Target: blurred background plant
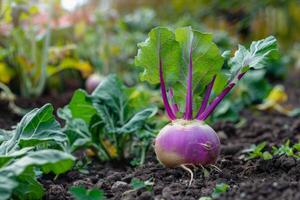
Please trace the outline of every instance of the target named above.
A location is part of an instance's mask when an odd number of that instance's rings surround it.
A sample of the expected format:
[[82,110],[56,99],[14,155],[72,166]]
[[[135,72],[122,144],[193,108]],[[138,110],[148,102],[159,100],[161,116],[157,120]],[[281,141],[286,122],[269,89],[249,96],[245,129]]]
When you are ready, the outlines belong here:
[[[245,106],[263,103],[272,90],[273,84],[285,78],[292,65],[300,67],[299,40],[298,33],[300,29],[300,3],[296,0],[252,0],[248,1],[190,0],[138,0],[40,0],[0,0],[0,81],[3,86],[0,90],[2,100],[9,101],[12,108],[15,112],[21,114],[20,109],[15,105],[14,100],[19,97],[36,98],[46,94],[59,93],[85,86],[85,80],[92,76],[99,76],[100,81],[110,74],[115,73],[122,79],[127,86],[133,86],[138,84],[138,71],[133,65],[133,59],[137,49],[136,44],[145,39],[150,29],[158,25],[164,25],[173,27],[190,25],[197,29],[214,33],[214,40],[223,52],[227,49],[236,49],[238,43],[246,44],[251,41],[263,38],[269,35],[274,35],[279,41],[282,53],[279,60],[277,55],[267,61],[268,69],[259,71],[254,74],[247,76],[228,98],[235,99],[232,103],[225,101],[215,113],[212,119],[223,119],[235,121],[239,120],[237,113]],[[146,85],[151,91],[158,88]],[[223,69],[226,75],[226,62]],[[218,84],[221,84],[221,76]],[[239,95],[243,98],[235,98]]]

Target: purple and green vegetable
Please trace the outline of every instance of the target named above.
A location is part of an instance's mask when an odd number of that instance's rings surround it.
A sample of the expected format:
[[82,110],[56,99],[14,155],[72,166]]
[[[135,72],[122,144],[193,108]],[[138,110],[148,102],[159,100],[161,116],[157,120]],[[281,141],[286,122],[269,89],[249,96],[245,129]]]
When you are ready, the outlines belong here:
[[[226,51],[222,54],[214,42],[211,34],[201,32],[194,30],[190,27],[178,28],[175,30],[163,27],[157,27],[150,32],[147,39],[143,42],[138,44],[138,53],[135,59],[135,65],[144,69],[141,75],[141,80],[146,81],[152,84],[160,84],[162,98],[167,115],[171,122],[162,129],[157,136],[155,142],[155,150],[157,157],[161,163],[168,167],[174,167],[181,166],[188,170],[187,165],[197,165],[206,166],[213,165],[218,158],[220,151],[220,141],[218,136],[214,130],[205,122],[212,114],[217,107],[240,80],[249,72],[263,68],[265,60],[272,52],[277,50],[276,39],[272,36],[251,43],[250,49],[240,45],[234,54],[230,51]],[[228,74],[224,74],[222,68],[225,59],[229,68]]]

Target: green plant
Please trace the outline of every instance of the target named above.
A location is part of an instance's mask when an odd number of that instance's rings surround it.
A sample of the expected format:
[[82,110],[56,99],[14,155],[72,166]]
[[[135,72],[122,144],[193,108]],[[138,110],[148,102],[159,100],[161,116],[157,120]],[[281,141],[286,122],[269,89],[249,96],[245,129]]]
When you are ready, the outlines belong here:
[[267,144],[266,142],[263,142],[257,145],[252,144],[250,148],[243,151],[243,153],[247,153],[247,156],[244,158],[247,160],[259,158],[261,158],[265,160],[269,160],[273,158],[273,156],[283,156],[298,158],[300,157],[300,142],[297,143],[293,145],[291,144],[290,140],[287,140],[285,143],[278,146],[272,146],[272,150],[271,152],[263,150],[266,148]]
[[87,189],[82,186],[72,186],[69,191],[76,200],[104,200],[105,198],[104,192],[101,190],[97,188],[89,189]]
[[[48,53],[50,45],[51,30],[50,21],[53,13],[52,4],[49,4],[48,11],[50,14],[48,21],[47,27],[38,29],[34,25],[30,16],[37,13],[37,7],[31,5],[25,1],[19,1],[13,2],[5,2],[9,8],[9,12],[13,18],[9,21],[13,26],[8,39],[8,44],[9,48],[12,48],[12,53],[7,57],[9,64],[15,68],[17,77],[18,75],[21,94],[26,97],[39,96],[44,90],[47,78],[46,70],[48,62]],[[27,26],[22,23],[25,18],[27,21]],[[37,34],[40,32],[44,32],[44,34]]]
[[39,109],[35,109],[25,115],[15,129],[10,131],[0,130],[0,195],[3,200],[8,199],[12,197],[20,199],[41,199],[44,193],[44,190],[42,186],[37,180],[37,176],[41,174],[41,172],[46,173],[52,172],[58,175],[72,168],[75,158],[71,155],[62,151],[66,138],[65,134],[62,131],[59,124],[55,119],[52,113],[54,108],[49,104],[48,104]]
[[[246,73],[264,68],[264,62],[272,53],[277,52],[277,42],[273,35],[261,40],[252,42],[249,48],[239,45],[232,58],[230,52],[221,53],[217,46],[212,39],[212,35],[207,33],[202,33],[189,27],[178,28],[174,30],[166,27],[156,27],[149,32],[148,37],[145,41],[138,44],[139,49],[135,61],[135,65],[145,70],[141,73],[141,80],[146,81],[152,84],[160,84],[161,93],[166,112],[171,122],[162,129],[156,138],[155,143],[155,151],[157,156],[161,163],[168,167],[172,167],[181,166],[186,169],[185,165],[190,164],[208,166],[215,163],[220,153],[220,142],[218,137],[214,130],[204,122],[213,112],[226,96],[245,75]],[[220,76],[224,77],[218,85],[219,92],[210,100],[216,80]],[[228,61],[229,75],[223,75],[221,70],[225,57]]]
[[134,90],[125,87],[115,75],[110,75],[99,85],[91,95],[82,90],[77,90],[74,94],[69,104],[64,108],[58,111],[59,116],[66,121],[66,125],[64,131],[68,139],[66,151],[72,152],[79,148],[91,148],[94,153],[96,153],[101,160],[107,160],[114,159],[121,160],[130,157],[140,157],[143,162],[146,151],[150,146],[153,135],[153,129],[148,127],[153,125],[147,122],[157,111],[157,107],[147,107],[139,102],[140,101]]
[[272,147],[273,155],[277,155],[282,156],[280,155],[285,155],[289,157],[297,157],[294,153],[294,148],[296,147],[297,149],[298,145],[296,143],[293,147],[292,145],[291,147],[290,140],[287,140],[286,142],[278,147],[274,146]]
[[245,153],[247,153],[246,160],[256,159],[257,158],[261,158],[265,160],[269,160],[272,159],[273,156],[272,155],[269,151],[264,151],[265,148],[267,144],[266,142],[263,142],[257,145],[251,145],[250,148],[243,151]]
[[151,179],[146,181],[143,181],[139,179],[135,178],[132,179],[130,184],[133,189],[134,190],[138,190],[144,188],[145,188],[149,191],[153,190],[152,189],[152,187],[154,184],[155,183],[151,182]]

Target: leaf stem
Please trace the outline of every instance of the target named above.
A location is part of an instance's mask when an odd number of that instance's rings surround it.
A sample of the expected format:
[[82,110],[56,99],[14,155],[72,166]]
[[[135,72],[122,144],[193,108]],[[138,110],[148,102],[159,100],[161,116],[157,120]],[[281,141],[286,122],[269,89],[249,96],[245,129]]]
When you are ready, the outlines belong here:
[[[204,112],[199,116],[198,120],[203,120],[207,119],[214,110],[224,98],[232,89],[236,84],[236,81],[231,81],[226,88],[224,88],[220,95],[216,97]],[[237,80],[239,80],[244,76],[245,72],[242,72],[244,73],[240,73],[237,77]]]
[[169,88],[169,97],[171,100],[171,105],[172,109],[175,114],[176,116],[176,114],[179,110],[178,106],[175,101],[174,96],[173,89],[171,88]]
[[168,100],[167,95],[164,79],[163,77],[162,62],[161,57],[159,60],[159,71],[161,91],[163,102],[168,116],[171,120],[175,120],[176,118],[176,117],[171,108]]
[[189,60],[188,75],[187,82],[187,86],[186,103],[184,119],[189,120],[191,120],[193,117],[192,101],[192,95],[193,97],[192,90],[192,71],[193,67],[192,58],[192,49],[191,49],[189,57],[190,57]]
[[216,77],[216,75],[215,75],[212,80],[209,84],[208,86],[207,84],[205,95],[203,101],[202,100],[201,106],[196,116],[196,119],[199,119],[200,115],[204,112],[207,106],[211,93]]

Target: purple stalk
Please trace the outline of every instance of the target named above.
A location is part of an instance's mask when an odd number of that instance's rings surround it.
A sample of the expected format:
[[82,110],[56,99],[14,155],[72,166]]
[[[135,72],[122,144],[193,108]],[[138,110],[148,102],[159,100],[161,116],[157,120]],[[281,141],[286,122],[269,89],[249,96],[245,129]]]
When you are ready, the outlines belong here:
[[215,75],[212,80],[206,88],[206,90],[204,98],[201,104],[201,106],[196,116],[196,119],[199,119],[200,115],[204,112],[207,106],[211,93],[216,77]]
[[161,59],[159,59],[159,71],[161,91],[163,102],[168,116],[171,120],[175,120],[176,119],[176,115],[173,112],[171,108],[168,100],[167,95],[165,84],[163,76],[162,63]]
[[[230,82],[227,87],[222,91],[220,95],[215,98],[205,111],[201,114],[200,115],[197,119],[200,120],[205,120],[214,110],[218,105],[231,90],[236,84],[236,82]],[[239,80],[244,76],[245,72],[238,75],[238,80]]]
[[191,120],[193,117],[192,101],[192,95],[193,97],[192,90],[192,71],[193,67],[192,60],[192,49],[191,49],[189,57],[189,66],[188,71],[187,86],[186,103],[184,119],[189,120]]
[[169,88],[169,98],[171,99],[172,105],[172,109],[175,114],[176,116],[176,114],[179,110],[179,108],[177,104],[175,102],[174,98],[173,89],[171,88]]

